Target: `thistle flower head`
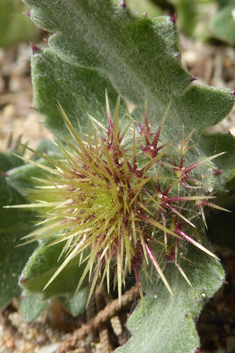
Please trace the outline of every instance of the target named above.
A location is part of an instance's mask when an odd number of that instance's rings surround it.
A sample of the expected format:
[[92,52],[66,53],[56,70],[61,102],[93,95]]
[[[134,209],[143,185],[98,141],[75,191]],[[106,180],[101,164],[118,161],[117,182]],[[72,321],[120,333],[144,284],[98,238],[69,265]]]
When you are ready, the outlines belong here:
[[[33,162],[45,170],[47,177],[36,181],[41,184],[33,192],[33,198],[37,201],[29,206],[39,209],[43,218],[35,231],[29,234],[26,238],[45,239],[55,234],[56,239],[53,244],[64,241],[65,245],[63,251],[66,259],[47,284],[47,287],[65,266],[76,256],[80,256],[82,261],[86,261],[86,266],[82,276],[79,280],[78,289],[89,272],[94,272],[90,295],[100,275],[102,282],[106,276],[109,287],[111,272],[118,287],[119,298],[121,298],[121,288],[127,274],[133,271],[141,293],[139,270],[142,268],[148,278],[146,266],[150,261],[172,295],[172,291],[162,269],[151,248],[152,241],[162,245],[164,262],[173,261],[188,283],[191,283],[178,263],[178,251],[181,241],[188,241],[210,255],[215,256],[197,240],[188,235],[187,229],[195,228],[194,221],[195,216],[202,217],[205,222],[204,206],[213,205],[207,201],[213,196],[200,194],[202,181],[195,178],[193,172],[202,165],[211,161],[215,156],[187,165],[187,155],[191,147],[191,134],[187,137],[162,143],[160,138],[167,114],[166,112],[158,128],[154,132],[149,123],[147,110],[142,124],[131,121],[127,127],[121,128],[119,122],[119,99],[112,119],[107,98],[107,126],[103,126],[92,117],[93,129],[89,125],[86,137],[82,132],[79,137],[62,108],[60,110],[73,140],[66,140],[66,147],[58,142],[58,146],[63,155],[63,159],[55,160],[29,149],[51,164],[51,167]],[[84,251],[89,249],[89,255],[84,256]]]

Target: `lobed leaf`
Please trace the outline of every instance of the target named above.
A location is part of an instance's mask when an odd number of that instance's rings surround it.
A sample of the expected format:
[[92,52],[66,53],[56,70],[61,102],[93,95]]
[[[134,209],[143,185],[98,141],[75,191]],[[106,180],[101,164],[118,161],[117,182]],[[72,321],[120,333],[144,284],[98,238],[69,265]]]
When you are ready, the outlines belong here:
[[165,272],[174,294],[170,295],[161,280],[155,279],[153,284],[146,285],[145,290],[146,291],[145,306],[142,302],[129,319],[127,325],[133,336],[129,340],[126,344],[115,351],[117,353],[130,353],[134,352],[153,353],[195,353],[197,347],[200,347],[199,338],[196,331],[195,322],[205,303],[220,287],[224,278],[224,273],[220,263],[195,248],[191,248],[187,255],[191,262],[183,260],[180,263],[190,281],[192,286],[187,283],[173,263],[168,263]]
[[[158,120],[162,117],[170,101],[172,102],[171,124],[179,124],[192,125],[200,131],[220,121],[232,108],[235,98],[228,90],[197,86],[191,83],[191,77],[181,63],[178,39],[178,32],[175,24],[169,17],[159,17],[153,20],[147,16],[136,16],[127,8],[116,5],[111,0],[59,0],[50,4],[45,0],[27,0],[26,3],[33,8],[31,12],[31,17],[36,24],[44,29],[54,33],[49,39],[49,46],[64,62],[71,65],[69,70],[75,73],[74,82],[78,78],[78,67],[91,69],[111,82],[114,88],[133,104],[143,108],[146,95],[150,110],[157,112]],[[54,75],[58,78],[61,74],[56,62],[53,66],[45,64],[43,71],[39,60],[35,58],[33,62],[33,79],[35,90],[34,106],[47,117],[44,121],[51,120],[50,108],[43,101],[47,99],[49,92],[56,97],[56,87],[51,85],[48,79],[45,87],[42,83],[42,77]],[[70,90],[71,108],[74,104],[74,95],[82,89],[78,80],[77,85],[71,82],[64,91],[66,96]],[[92,84],[88,80],[82,94],[91,105],[93,96],[89,97]],[[94,87],[95,95],[102,94],[102,84]],[[103,101],[101,100],[96,103],[98,112],[103,106]],[[69,116],[70,111],[66,111],[67,106],[63,108]],[[76,115],[78,101],[74,110]],[[37,52],[36,56],[45,54]],[[84,70],[80,77],[86,75]]]

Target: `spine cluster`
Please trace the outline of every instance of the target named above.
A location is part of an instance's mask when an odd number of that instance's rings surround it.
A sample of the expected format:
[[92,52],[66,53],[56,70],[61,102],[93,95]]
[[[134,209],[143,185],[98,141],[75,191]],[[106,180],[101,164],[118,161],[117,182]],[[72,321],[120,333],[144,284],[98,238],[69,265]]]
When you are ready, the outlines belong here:
[[[25,238],[41,239],[54,236],[54,243],[65,241],[63,253],[66,259],[47,284],[47,287],[73,257],[80,256],[81,261],[86,261],[86,266],[77,286],[77,291],[88,274],[92,272],[93,282],[91,286],[90,296],[100,275],[102,283],[106,277],[108,288],[112,277],[118,286],[119,300],[121,297],[121,288],[127,274],[134,272],[139,289],[142,296],[139,270],[143,269],[147,279],[149,275],[147,269],[148,263],[152,263],[161,279],[172,295],[171,288],[164,274],[164,268],[169,261],[174,262],[186,281],[191,284],[179,263],[180,249],[181,243],[189,242],[211,256],[216,257],[200,243],[199,231],[195,231],[198,217],[205,221],[204,206],[218,207],[207,201],[213,198],[205,185],[207,181],[200,168],[207,167],[216,156],[199,160],[190,164],[188,156],[195,147],[191,141],[193,131],[186,137],[182,137],[162,143],[162,132],[168,111],[164,116],[156,131],[150,126],[147,109],[142,124],[131,120],[127,126],[122,127],[119,120],[119,99],[112,119],[107,98],[107,127],[91,118],[94,128],[89,127],[87,136],[82,133],[78,135],[61,107],[61,113],[73,139],[66,141],[67,147],[58,143],[59,148],[63,155],[63,159],[55,160],[34,151],[53,166],[37,165],[46,171],[47,175],[46,179],[38,179],[40,186],[33,191],[35,200],[40,200],[30,206],[40,210],[43,220],[36,230]],[[161,258],[156,257],[152,247],[154,243],[162,247]]]

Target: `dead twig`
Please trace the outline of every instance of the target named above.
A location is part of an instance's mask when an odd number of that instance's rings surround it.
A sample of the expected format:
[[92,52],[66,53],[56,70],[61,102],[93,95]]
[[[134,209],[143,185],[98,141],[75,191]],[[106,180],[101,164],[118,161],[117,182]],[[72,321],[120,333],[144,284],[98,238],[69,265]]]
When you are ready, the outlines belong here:
[[132,286],[130,290],[126,291],[122,296],[121,299],[122,306],[119,305],[119,300],[117,299],[114,300],[109,304],[94,317],[92,318],[85,324],[80,328],[75,331],[72,336],[67,339],[60,347],[58,347],[55,353],[65,353],[70,350],[74,349],[78,341],[83,339],[91,332],[96,328],[98,328],[101,324],[105,322],[114,316],[115,316],[118,311],[125,306],[134,299],[134,298],[139,292],[136,286]]

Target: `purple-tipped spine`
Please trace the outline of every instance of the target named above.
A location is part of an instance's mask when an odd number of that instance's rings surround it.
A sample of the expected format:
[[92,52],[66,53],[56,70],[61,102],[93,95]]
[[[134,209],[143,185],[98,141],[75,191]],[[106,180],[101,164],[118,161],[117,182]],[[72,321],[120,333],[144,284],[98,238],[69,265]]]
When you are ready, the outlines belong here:
[[223,171],[224,170],[214,169],[214,174],[215,176],[219,176]]
[[24,283],[25,279],[25,277],[21,277],[19,283],[22,284]]
[[37,52],[41,51],[41,48],[37,47],[37,46],[30,42],[30,44],[32,49],[32,53],[34,56]]
[[173,23],[177,22],[176,21],[177,16],[176,12],[171,18],[170,16],[170,21]]

